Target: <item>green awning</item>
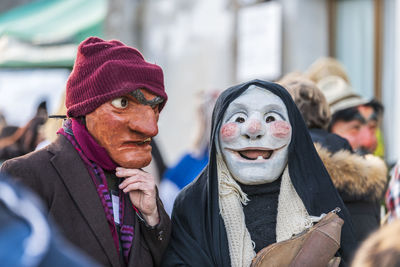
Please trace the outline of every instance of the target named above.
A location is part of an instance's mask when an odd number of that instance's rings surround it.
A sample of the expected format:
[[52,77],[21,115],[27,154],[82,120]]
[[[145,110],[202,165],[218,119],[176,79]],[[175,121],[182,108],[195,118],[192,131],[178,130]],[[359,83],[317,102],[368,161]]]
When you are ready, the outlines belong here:
[[103,36],[103,25],[107,10],[108,4],[107,0],[39,0],[13,9],[0,15],[0,67],[72,67],[75,57],[77,44],[89,36]]

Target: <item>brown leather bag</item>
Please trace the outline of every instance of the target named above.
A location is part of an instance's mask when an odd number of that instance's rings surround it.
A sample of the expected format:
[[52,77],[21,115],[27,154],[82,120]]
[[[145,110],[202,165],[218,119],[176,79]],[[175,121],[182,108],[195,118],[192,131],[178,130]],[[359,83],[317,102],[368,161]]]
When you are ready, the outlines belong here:
[[320,221],[310,228],[297,235],[294,236],[288,240],[272,244],[260,250],[252,261],[251,267],[281,267],[285,266],[296,267],[313,267],[338,266],[340,262],[340,257],[333,257],[340,247],[341,228],[344,222],[336,213],[340,211],[340,208],[337,208],[323,217]]

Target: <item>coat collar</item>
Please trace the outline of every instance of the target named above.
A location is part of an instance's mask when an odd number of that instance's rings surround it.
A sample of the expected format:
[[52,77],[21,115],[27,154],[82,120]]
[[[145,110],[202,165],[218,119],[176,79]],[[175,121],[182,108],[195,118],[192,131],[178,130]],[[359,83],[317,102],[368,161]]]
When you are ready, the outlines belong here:
[[74,148],[64,136],[59,135],[55,142],[50,146],[48,147],[48,151],[54,155],[50,160],[62,179],[74,202],[80,210],[103,249],[113,266],[120,266],[118,253],[114,245],[113,239],[108,226],[103,207],[91,178],[83,162]]
[[316,148],[335,186],[342,195],[345,201],[350,200],[354,201],[358,200],[375,202],[380,200],[383,197],[387,181],[387,168],[385,162],[381,159],[373,155],[360,156],[345,150],[341,150],[335,153],[330,152],[319,144],[315,143]]

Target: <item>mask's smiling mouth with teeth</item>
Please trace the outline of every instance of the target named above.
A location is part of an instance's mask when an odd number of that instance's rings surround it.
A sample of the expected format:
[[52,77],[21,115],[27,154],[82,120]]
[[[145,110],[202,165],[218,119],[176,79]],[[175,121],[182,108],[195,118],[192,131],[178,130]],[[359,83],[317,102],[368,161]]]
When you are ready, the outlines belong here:
[[257,160],[266,160],[270,159],[273,155],[275,151],[282,149],[285,146],[276,149],[258,148],[249,148],[234,150],[236,149],[227,149],[230,151],[241,159],[254,161]]
[[236,152],[243,158],[248,160],[265,159],[269,159],[271,156],[273,152],[273,150],[245,150]]

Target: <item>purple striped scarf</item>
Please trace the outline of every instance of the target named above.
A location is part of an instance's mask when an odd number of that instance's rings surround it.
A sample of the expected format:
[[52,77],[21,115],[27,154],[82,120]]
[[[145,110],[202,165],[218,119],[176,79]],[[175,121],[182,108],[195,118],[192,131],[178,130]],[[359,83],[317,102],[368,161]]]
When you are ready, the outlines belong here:
[[120,252],[119,241],[121,241],[123,255],[126,264],[128,263],[129,257],[129,253],[131,249],[134,235],[134,221],[135,211],[133,205],[125,205],[125,203],[131,203],[128,194],[124,194],[122,190],[119,190],[119,204],[120,234],[119,238],[114,220],[112,202],[105,175],[103,168],[107,170],[114,170],[117,166],[109,157],[104,148],[99,145],[87,131],[84,125],[80,124],[76,119],[69,119],[64,122],[63,128],[60,128],[57,133],[66,137],[76,150],[85,164],[94,184],[95,184],[98,195],[102,203],[107,220],[114,242],[116,248],[119,254]]

